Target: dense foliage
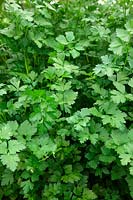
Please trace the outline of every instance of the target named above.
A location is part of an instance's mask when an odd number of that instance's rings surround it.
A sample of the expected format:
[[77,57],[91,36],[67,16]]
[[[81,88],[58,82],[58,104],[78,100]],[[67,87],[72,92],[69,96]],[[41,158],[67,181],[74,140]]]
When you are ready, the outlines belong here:
[[0,196],[0,200],[14,200],[18,199],[39,200],[127,200],[133,199],[133,127],[132,123],[133,117],[133,40],[133,0],[120,0],[116,2],[107,1],[102,5],[94,0],[63,0],[57,1],[27,0],[23,1],[19,0],[6,0],[1,2],[0,7],[1,12],[0,17],[1,22],[0,29],[0,175],[1,179]]

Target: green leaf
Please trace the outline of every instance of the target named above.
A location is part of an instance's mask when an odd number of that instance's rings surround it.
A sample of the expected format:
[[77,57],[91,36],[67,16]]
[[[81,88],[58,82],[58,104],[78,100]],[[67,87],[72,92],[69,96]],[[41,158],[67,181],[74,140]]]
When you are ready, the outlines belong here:
[[0,29],[0,34],[6,35],[6,36],[10,38],[14,36],[14,32],[15,28],[14,24],[12,23],[10,26],[2,29]]
[[71,111],[70,110],[71,105],[74,103],[77,96],[77,92],[75,92],[71,90],[67,90],[65,91],[61,93],[61,92],[56,94],[55,96],[54,94],[56,102],[58,102],[61,107],[62,110],[66,109],[64,110],[67,112]]
[[44,2],[45,5],[49,10],[56,11],[54,7],[50,6],[52,5],[46,2]]
[[103,124],[109,124],[113,127],[120,128],[118,129],[123,129],[122,125],[126,122],[125,119],[125,118],[127,115],[125,113],[118,110],[117,109],[116,113],[113,114],[115,115],[104,115],[102,116],[102,120]]
[[83,118],[90,115],[90,110],[87,108],[82,108],[80,114],[82,118],[83,116]]
[[130,141],[133,141],[133,129],[130,129],[128,133],[128,138],[129,136]]
[[65,37],[64,35],[58,35],[60,36],[56,37],[56,40],[60,43],[64,45],[67,45],[68,43],[68,42]]
[[[87,141],[87,139],[88,141],[90,137],[90,133],[84,130],[82,131],[80,131],[81,130],[84,128],[80,127],[79,130],[79,131],[81,132],[78,133],[78,137],[81,144]],[[78,130],[77,128],[76,130]]]
[[65,165],[64,168],[65,174],[69,174],[72,173],[72,165],[68,164],[70,165]]
[[37,156],[38,159],[40,159],[47,156],[47,155],[52,153],[53,154],[55,153],[57,146],[48,135],[45,135],[41,137],[36,137],[30,142],[28,144],[29,149],[32,151],[35,156]]
[[121,83],[125,84],[128,79],[128,76],[126,72],[124,71],[119,71],[117,74],[117,81]]
[[100,155],[99,158],[100,161],[107,163],[111,163],[116,159],[115,156],[104,155]]
[[133,19],[129,19],[131,20],[128,20],[125,26],[128,32],[131,32],[129,33],[133,34]]
[[47,20],[43,17],[41,16],[37,16],[34,21],[35,21],[36,24],[40,26],[51,27],[52,27],[52,23]]
[[39,47],[37,48],[41,48],[43,44],[41,44],[43,43],[38,40],[34,40],[35,44]]
[[15,171],[17,167],[18,163],[20,160],[17,154],[13,155],[8,154],[4,155],[1,155],[0,157],[2,164],[7,166],[7,169],[8,167],[11,171]]
[[26,180],[26,181],[21,182],[21,187],[23,188],[24,194],[28,194],[32,189],[33,191],[33,186],[34,186],[32,182],[30,180]]
[[11,140],[9,141],[8,142],[8,149],[10,154],[16,154],[16,152],[20,152],[22,150],[26,148],[23,144],[16,140]]
[[126,144],[124,144],[124,148],[125,152],[131,155],[132,158],[133,156],[133,141],[130,141]]
[[84,51],[84,45],[83,47],[82,43],[78,42],[77,44],[76,42],[75,49],[79,51]]
[[72,105],[74,103],[78,93],[71,90],[67,90],[69,91],[65,91],[64,94],[64,103],[69,104],[67,105]]
[[97,195],[91,190],[87,189],[89,188],[84,188],[83,192],[83,196],[82,199],[85,200],[92,200],[97,199]]
[[89,109],[90,114],[92,114],[94,116],[101,117],[101,113],[98,111],[96,107],[93,107]]
[[75,49],[74,49],[70,51],[71,54],[74,59],[80,56],[80,53]]
[[67,32],[65,33],[67,41],[70,42],[72,42],[75,38],[74,33],[70,31],[71,32]]
[[131,78],[128,83],[129,86],[133,88],[133,78]]
[[126,175],[126,171],[121,167],[123,166],[114,166],[112,170],[111,171],[111,178],[112,180],[116,180],[120,179],[124,176]]
[[13,132],[17,131],[19,125],[18,125],[17,121],[8,121],[8,124],[12,131]]
[[68,83],[58,83],[60,84],[56,83],[58,84],[53,84],[51,87],[51,89],[54,89],[58,91],[62,91],[69,90],[71,87],[71,81],[66,82]]
[[89,168],[91,168],[96,169],[98,165],[98,161],[96,160],[92,160],[88,162]]
[[30,140],[32,136],[36,133],[37,129],[35,126],[28,122],[30,121],[26,120],[22,123],[21,123],[20,127],[18,129],[19,134],[24,135],[28,141],[29,140]]
[[0,96],[5,95],[3,94],[7,94],[7,91],[4,89],[0,89]]
[[5,142],[0,141],[0,154],[7,154],[7,142],[3,141]]
[[[45,40],[44,41],[44,42],[47,46],[52,48],[58,52],[62,52],[64,48],[64,45],[63,45],[59,43],[53,38],[50,37]],[[52,57],[52,59],[55,59],[55,57]]]
[[133,177],[129,175],[126,177],[126,180],[128,184],[130,192],[131,197],[133,198]]
[[3,139],[8,139],[6,140],[10,139],[10,138],[13,134],[13,133],[9,125],[10,124],[6,124],[1,128],[0,133],[0,138]]
[[3,175],[2,176],[1,185],[4,186],[9,185],[13,183],[14,179],[12,171],[11,171],[7,169],[5,169]]
[[[113,143],[118,146],[122,145],[128,142],[128,138],[127,134],[122,132],[122,133],[118,131],[113,131],[111,135],[112,139],[113,139]],[[124,148],[123,149],[124,151]]]
[[132,175],[133,175],[133,166],[129,168],[131,176]]
[[112,77],[114,72],[114,68],[113,70],[112,66],[106,66],[105,70],[106,68],[105,72],[108,77]]
[[0,88],[1,88],[6,85],[2,83],[0,83]]
[[130,154],[120,154],[119,156],[121,160],[122,165],[126,165],[130,162],[131,158]]
[[34,18],[33,19],[34,12],[33,11],[29,11],[25,9],[26,10],[22,10],[23,19],[28,20],[26,21],[32,22]]
[[19,90],[20,82],[20,80],[18,78],[14,77],[10,80],[10,83],[16,88],[12,91],[15,91],[15,89]]
[[80,180],[80,175],[77,173],[73,173],[66,175],[62,176],[61,180],[65,183],[72,183],[76,182]]
[[98,134],[90,134],[90,139],[91,143],[95,145],[98,141]]
[[63,128],[63,129],[58,130],[57,134],[61,136],[69,136],[71,134],[68,130]]
[[117,38],[115,39],[111,42],[109,50],[113,51],[115,53],[113,54],[120,55],[120,57],[123,53],[123,45],[120,39]]
[[113,82],[113,83],[117,90],[124,94],[125,92],[125,85],[124,85],[121,83],[117,82]]
[[102,62],[106,65],[110,64],[111,61],[108,55],[104,55],[106,56],[101,56]]
[[111,93],[112,94],[111,97],[114,103],[119,104],[120,103],[124,103],[126,100],[126,96],[123,94],[122,94],[119,92],[115,90],[112,90]]
[[133,67],[133,58],[130,56],[127,57],[127,58],[129,65],[132,70]]
[[122,41],[129,42],[130,38],[130,36],[127,30],[121,29],[116,29],[116,33],[117,37],[119,37]]

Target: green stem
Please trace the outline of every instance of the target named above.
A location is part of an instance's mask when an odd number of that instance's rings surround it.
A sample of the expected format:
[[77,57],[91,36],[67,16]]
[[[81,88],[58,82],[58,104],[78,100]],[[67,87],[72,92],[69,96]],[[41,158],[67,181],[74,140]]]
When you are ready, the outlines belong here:
[[24,51],[24,56],[25,68],[27,75],[29,74],[28,65],[26,54]]

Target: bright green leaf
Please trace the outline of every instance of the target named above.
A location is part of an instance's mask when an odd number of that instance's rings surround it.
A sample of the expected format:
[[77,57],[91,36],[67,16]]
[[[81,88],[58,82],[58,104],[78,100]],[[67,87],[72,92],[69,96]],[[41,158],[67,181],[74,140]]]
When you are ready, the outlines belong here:
[[64,45],[67,45],[68,43],[64,35],[59,35],[57,38],[56,36],[56,40],[60,43]]
[[120,154],[119,156],[121,160],[122,165],[126,165],[130,162],[131,158],[132,157],[128,154]]
[[115,39],[111,42],[109,50],[113,51],[115,55],[116,54],[121,56],[123,52],[123,45],[120,39],[117,38]]
[[97,195],[91,190],[87,189],[89,188],[84,188],[83,193],[83,198],[81,199],[86,200],[92,200],[97,199]]
[[111,93],[112,94],[111,97],[114,103],[119,104],[120,103],[124,103],[126,100],[126,96],[123,94],[122,94],[119,92],[115,90],[112,90]]
[[117,90],[124,94],[125,92],[125,85],[122,84],[118,82],[113,82],[113,83]]
[[122,41],[129,42],[130,38],[130,36],[127,30],[121,29],[116,29],[116,33],[117,37],[119,37]]
[[8,141],[8,149],[10,154],[16,154],[16,152],[20,152],[21,150],[25,149],[25,146],[23,144],[16,140],[12,140]]
[[67,41],[70,42],[72,42],[75,38],[74,33],[70,31],[71,32],[67,32],[65,33]]
[[125,26],[128,32],[131,32],[129,33],[133,34],[133,19],[129,19],[126,24]]
[[1,155],[0,157],[2,164],[7,166],[7,169],[8,167],[11,171],[15,171],[17,167],[18,163],[20,160],[17,154],[12,155],[8,154],[4,155]]
[[26,136],[27,140],[30,140],[32,136],[36,133],[37,130],[35,126],[31,124],[27,119],[25,122],[24,120],[23,124],[22,122],[18,130],[19,134]]
[[13,134],[13,133],[9,125],[7,124],[5,124],[0,131],[0,138],[3,139],[10,139],[10,138]]
[[128,83],[129,86],[133,88],[133,78],[131,78]]
[[80,56],[80,53],[76,50],[74,49],[70,51],[71,54],[74,59]]
[[3,94],[7,94],[7,91],[4,89],[0,89],[0,96],[5,95]]
[[7,154],[7,142],[3,141],[5,142],[0,141],[0,154]]

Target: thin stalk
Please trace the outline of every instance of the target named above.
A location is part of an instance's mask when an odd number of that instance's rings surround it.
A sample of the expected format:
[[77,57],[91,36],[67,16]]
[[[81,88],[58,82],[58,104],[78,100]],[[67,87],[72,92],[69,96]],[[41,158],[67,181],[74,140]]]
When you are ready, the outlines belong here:
[[29,74],[28,64],[26,54],[24,51],[24,56],[25,68],[27,75]]

